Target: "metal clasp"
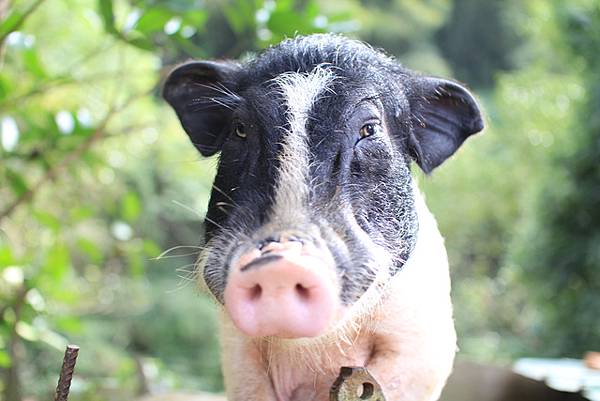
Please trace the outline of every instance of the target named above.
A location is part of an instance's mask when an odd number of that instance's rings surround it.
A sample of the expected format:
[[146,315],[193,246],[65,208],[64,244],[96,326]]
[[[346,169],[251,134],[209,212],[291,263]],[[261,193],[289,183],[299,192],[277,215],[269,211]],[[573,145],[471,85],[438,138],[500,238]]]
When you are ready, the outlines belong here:
[[366,368],[362,367],[341,367],[340,374],[330,389],[330,401],[386,401],[380,386]]

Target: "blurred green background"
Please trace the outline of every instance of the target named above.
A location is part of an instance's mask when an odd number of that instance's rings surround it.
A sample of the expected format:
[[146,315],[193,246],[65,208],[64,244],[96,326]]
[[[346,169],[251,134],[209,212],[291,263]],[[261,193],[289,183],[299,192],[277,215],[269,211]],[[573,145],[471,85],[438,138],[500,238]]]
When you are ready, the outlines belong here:
[[461,356],[505,365],[522,356],[579,356],[588,349],[600,349],[600,21],[600,3],[596,0],[547,1],[489,0],[229,0],[3,0],[0,4],[0,392],[6,401],[51,399],[65,344],[72,342],[82,347],[71,397],[78,400],[128,400],[142,392],[178,389],[218,391],[222,389],[213,303],[198,291],[191,276],[203,229],[203,220],[216,159],[202,159],[190,145],[173,113],[159,97],[160,81],[174,64],[192,58],[249,58],[259,50],[288,36],[314,32],[341,32],[386,49],[408,67],[436,75],[456,78],[469,86],[482,102],[488,124],[484,134],[469,140],[456,157],[428,177],[414,171],[446,238],[453,278],[453,293]]

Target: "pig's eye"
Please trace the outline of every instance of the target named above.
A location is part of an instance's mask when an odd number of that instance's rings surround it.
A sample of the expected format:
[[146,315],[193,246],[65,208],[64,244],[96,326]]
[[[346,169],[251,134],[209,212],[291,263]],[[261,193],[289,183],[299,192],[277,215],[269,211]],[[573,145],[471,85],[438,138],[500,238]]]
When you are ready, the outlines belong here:
[[245,130],[245,126],[240,122],[236,122],[234,125],[234,131],[236,135],[240,138],[244,138],[245,139],[247,135]]
[[380,124],[378,123],[369,123],[362,126],[359,132],[361,139],[364,138],[369,137],[378,133],[381,132],[382,128]]

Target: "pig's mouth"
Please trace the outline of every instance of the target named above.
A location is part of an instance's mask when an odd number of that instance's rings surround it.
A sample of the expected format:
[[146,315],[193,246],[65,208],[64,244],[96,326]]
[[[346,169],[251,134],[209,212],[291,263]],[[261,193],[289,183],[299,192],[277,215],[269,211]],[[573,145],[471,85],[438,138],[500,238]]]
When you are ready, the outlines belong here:
[[[376,307],[383,293],[382,289],[389,280],[393,257],[388,249],[381,246],[355,222],[344,230],[333,230],[338,225],[330,223],[306,225],[300,229],[280,231],[272,228],[256,230],[251,235],[236,233],[228,235],[223,234],[212,238],[200,263],[205,284],[215,297],[224,307],[226,314],[241,332],[250,337],[274,337],[291,339],[325,337],[356,326],[356,315],[370,315],[369,311]],[[285,234],[269,238],[270,233],[278,231]],[[256,238],[268,238],[262,241]]]
[[224,305],[226,310],[236,327],[246,335],[254,337],[272,336],[286,338],[316,337],[322,335],[340,316],[339,286],[335,272],[335,263],[331,254],[307,243],[291,240],[283,240],[270,243],[263,247],[245,252],[230,267],[224,294]]
[[240,272],[244,272],[251,269],[255,269],[259,268],[264,265],[267,265],[278,260],[283,258],[282,254],[266,254],[259,257],[240,267]]

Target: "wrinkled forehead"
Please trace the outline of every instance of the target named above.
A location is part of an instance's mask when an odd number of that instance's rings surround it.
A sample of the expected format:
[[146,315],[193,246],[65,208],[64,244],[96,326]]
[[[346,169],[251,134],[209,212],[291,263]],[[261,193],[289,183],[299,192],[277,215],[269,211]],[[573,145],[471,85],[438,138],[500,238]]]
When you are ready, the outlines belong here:
[[307,125],[310,121],[330,121],[344,117],[345,112],[366,99],[375,99],[381,97],[374,84],[367,79],[363,79],[359,77],[351,77],[334,68],[328,68],[319,66],[308,72],[284,72],[274,76],[267,75],[251,83],[247,80],[248,84],[239,91],[244,101],[243,107],[247,112],[253,114],[247,117],[256,117],[261,123],[283,127],[289,130],[299,129],[299,124]]
[[267,75],[253,81],[244,80],[240,89],[240,93],[247,103],[257,109],[276,110],[284,113],[297,111],[313,104],[320,98],[333,94],[334,84],[340,77],[331,70],[318,67],[309,72],[284,72],[273,76]]

